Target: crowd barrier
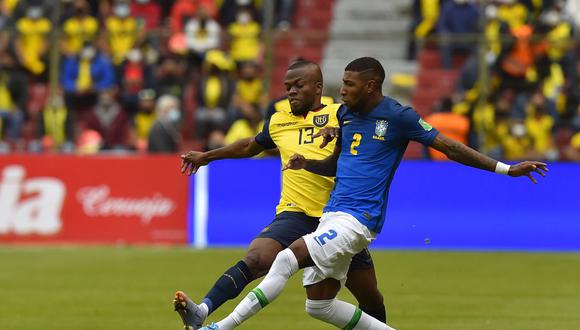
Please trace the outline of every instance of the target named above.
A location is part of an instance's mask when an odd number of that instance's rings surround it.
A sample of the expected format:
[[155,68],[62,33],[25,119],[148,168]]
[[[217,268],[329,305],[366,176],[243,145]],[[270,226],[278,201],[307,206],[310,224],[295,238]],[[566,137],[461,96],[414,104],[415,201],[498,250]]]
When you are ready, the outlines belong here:
[[[197,247],[246,246],[274,217],[281,184],[280,162],[277,158],[220,161],[203,168],[189,179],[179,172],[179,158],[175,156],[98,156],[92,157],[14,155],[0,157],[0,244],[41,243],[74,244],[191,244]],[[449,162],[403,161],[394,179],[389,196],[385,227],[371,246],[375,248],[475,250],[580,251],[580,163],[552,163],[548,176],[535,185],[526,178],[513,178],[477,170]]]

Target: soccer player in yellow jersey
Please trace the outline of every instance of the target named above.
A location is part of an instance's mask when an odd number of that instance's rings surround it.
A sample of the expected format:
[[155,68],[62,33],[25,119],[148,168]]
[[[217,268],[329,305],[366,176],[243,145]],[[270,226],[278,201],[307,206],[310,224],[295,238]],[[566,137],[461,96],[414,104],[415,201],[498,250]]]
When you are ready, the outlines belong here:
[[[226,271],[217,281],[198,306],[181,291],[175,293],[174,307],[181,317],[186,330],[198,329],[206,318],[226,301],[237,297],[248,283],[265,275],[270,268],[277,253],[288,247],[294,240],[315,230],[318,225],[322,210],[334,185],[333,178],[321,176],[303,170],[299,171],[284,171],[280,202],[277,207],[275,219],[251,242],[245,258]],[[203,153],[191,151],[182,156],[182,172],[189,174],[195,173],[199,167],[219,159],[252,157],[267,149],[279,148],[281,160],[284,165],[294,153],[300,153],[314,159],[323,159],[332,154],[335,144],[334,140],[322,149],[314,138],[321,128],[327,126],[334,127],[338,126],[337,115],[339,104],[322,104],[321,99],[323,84],[321,71],[317,64],[306,61],[299,61],[289,66],[284,80],[290,111],[279,110],[267,118],[262,131],[255,137],[240,140],[228,146]],[[353,258],[348,274],[346,286],[358,300],[360,308],[368,314],[383,322],[387,319],[382,296],[378,289],[373,263],[369,252],[365,249]]]

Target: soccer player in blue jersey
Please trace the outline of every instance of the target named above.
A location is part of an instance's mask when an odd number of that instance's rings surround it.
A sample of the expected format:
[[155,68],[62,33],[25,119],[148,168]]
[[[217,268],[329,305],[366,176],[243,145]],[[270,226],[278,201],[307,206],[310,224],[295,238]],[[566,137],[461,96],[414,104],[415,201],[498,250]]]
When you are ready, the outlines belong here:
[[[334,178],[317,175],[306,171],[284,171],[280,202],[276,209],[276,218],[250,244],[246,256],[223,273],[198,306],[181,291],[175,293],[174,307],[181,317],[186,330],[198,329],[206,317],[228,300],[237,297],[250,282],[266,274],[278,253],[289,246],[292,242],[316,229],[325,204],[334,185]],[[297,61],[290,66],[285,77],[285,82],[288,98],[274,102],[275,108],[267,119],[262,132],[255,137],[241,140],[222,148],[203,153],[192,151],[183,156],[182,172],[191,174],[199,168],[213,161],[226,158],[245,158],[254,156],[265,150],[278,147],[283,165],[295,153],[301,153],[310,158],[323,159],[334,153],[334,142],[322,148],[315,142],[314,135],[326,126],[338,126],[337,110],[341,106],[321,96],[323,84],[322,74],[318,65],[307,61]],[[385,321],[386,314],[382,296],[378,289],[373,263],[370,255],[366,249],[356,255],[350,265],[346,285],[360,303],[360,308],[377,319]]]
[[[385,77],[384,69],[375,58],[364,57],[352,61],[345,69],[341,94],[344,105],[339,111],[340,135],[333,154],[324,160],[310,160],[301,155],[293,155],[283,170],[306,170],[320,175],[335,176],[335,185],[316,231],[300,238],[278,254],[270,270],[262,282],[245,297],[229,316],[219,322],[207,326],[204,330],[229,330],[239,325],[271,302],[280,294],[288,279],[301,268],[308,267],[304,270],[305,276],[316,278],[315,284],[307,287],[306,311],[314,317],[343,329],[393,329],[385,324],[369,316],[352,305],[335,298],[345,279],[351,257],[369,245],[383,227],[390,183],[410,140],[414,140],[443,152],[451,159],[466,165],[515,177],[526,175],[536,184],[532,171],[544,176],[547,169],[546,163],[527,161],[510,166],[497,161],[443,135],[422,120],[412,108],[403,106],[393,99],[382,95],[382,84]],[[317,134],[324,137],[325,143],[338,135],[336,130],[329,129]]]

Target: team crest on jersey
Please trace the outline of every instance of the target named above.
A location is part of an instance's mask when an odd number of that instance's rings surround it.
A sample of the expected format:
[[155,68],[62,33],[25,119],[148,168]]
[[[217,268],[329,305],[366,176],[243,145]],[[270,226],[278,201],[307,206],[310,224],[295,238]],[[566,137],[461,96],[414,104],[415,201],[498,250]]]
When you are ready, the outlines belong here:
[[373,139],[384,140],[388,127],[388,122],[385,120],[377,120],[376,123],[375,130],[375,134],[373,137]]
[[323,114],[325,115],[318,115],[313,117],[313,124],[318,127],[323,127],[327,125],[328,124],[329,116],[328,114]]

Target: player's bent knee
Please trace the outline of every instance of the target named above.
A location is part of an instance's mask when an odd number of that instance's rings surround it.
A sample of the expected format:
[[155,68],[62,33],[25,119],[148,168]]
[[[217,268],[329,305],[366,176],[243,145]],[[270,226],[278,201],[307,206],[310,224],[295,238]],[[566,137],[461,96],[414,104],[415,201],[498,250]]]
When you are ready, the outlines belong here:
[[259,278],[267,273],[271,266],[273,261],[273,258],[266,256],[261,252],[257,251],[248,251],[244,259],[244,261],[255,278]]
[[297,259],[291,250],[287,248],[278,253],[273,263],[276,265],[276,271],[281,275],[288,278],[298,271],[299,268]]
[[336,303],[335,299],[327,300],[315,300],[307,299],[305,305],[305,309],[308,314],[313,317],[322,321],[328,322],[333,314],[333,310],[335,309],[335,303]]

